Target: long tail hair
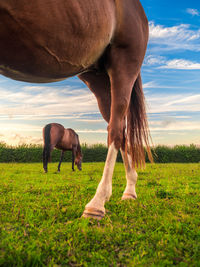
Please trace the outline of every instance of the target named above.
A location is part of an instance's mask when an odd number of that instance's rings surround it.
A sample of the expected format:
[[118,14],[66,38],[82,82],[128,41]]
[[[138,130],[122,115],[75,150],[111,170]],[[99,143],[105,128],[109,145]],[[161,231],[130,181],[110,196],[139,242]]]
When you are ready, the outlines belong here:
[[132,158],[133,164],[138,167],[145,167],[145,153],[144,146],[145,146],[150,161],[153,162],[153,158],[151,152],[149,139],[150,139],[149,129],[148,125],[146,112],[145,101],[142,85],[141,75],[139,74],[137,79],[133,87],[128,111],[127,116],[127,125],[128,145],[128,149],[126,141],[126,148],[129,152]]
[[51,124],[49,124],[45,126],[44,131],[44,141],[43,156],[43,163],[46,163],[50,161],[50,153],[51,141],[50,134],[51,128]]

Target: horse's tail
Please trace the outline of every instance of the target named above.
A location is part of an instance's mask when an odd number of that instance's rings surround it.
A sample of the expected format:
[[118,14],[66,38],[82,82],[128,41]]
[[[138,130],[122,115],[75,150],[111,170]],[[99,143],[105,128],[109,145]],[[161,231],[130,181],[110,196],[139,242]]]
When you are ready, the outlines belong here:
[[43,161],[44,169],[45,167],[50,160],[51,144],[50,132],[51,130],[51,124],[49,124],[45,126],[44,131],[44,141],[43,156]]
[[146,146],[146,150],[150,161],[153,162],[153,158],[151,152],[149,139],[150,139],[149,129],[148,125],[146,112],[145,101],[142,85],[141,75],[139,74],[134,84],[132,92],[128,111],[127,116],[127,124],[128,146],[128,150],[132,158],[133,164],[137,166],[141,167],[145,166],[145,154],[144,145]]

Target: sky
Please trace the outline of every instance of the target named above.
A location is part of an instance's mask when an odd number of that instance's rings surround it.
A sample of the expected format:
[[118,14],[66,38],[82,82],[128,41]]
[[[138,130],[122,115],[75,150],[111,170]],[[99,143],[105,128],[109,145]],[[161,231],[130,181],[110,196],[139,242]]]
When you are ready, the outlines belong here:
[[[163,1],[153,0],[140,0],[143,6],[149,21],[150,36],[147,51],[142,69],[143,86],[146,99],[149,124],[152,138],[154,145],[163,145],[200,144],[200,1],[196,0],[174,0]],[[72,128],[79,134],[80,142],[90,144],[103,143],[107,143],[107,125],[102,118],[99,112],[95,98],[90,91],[78,78],[74,77],[60,82],[45,84],[33,84],[15,81],[0,75],[0,142],[5,142],[10,145],[19,145],[25,143],[42,144],[42,129],[47,123],[56,122],[63,124],[67,128]]]

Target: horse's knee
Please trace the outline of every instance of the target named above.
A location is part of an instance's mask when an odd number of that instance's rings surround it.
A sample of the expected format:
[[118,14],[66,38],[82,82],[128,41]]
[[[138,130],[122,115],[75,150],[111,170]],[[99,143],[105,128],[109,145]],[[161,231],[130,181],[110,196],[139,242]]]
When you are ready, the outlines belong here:
[[128,97],[124,96],[120,98],[116,98],[116,100],[113,104],[111,112],[111,119],[109,123],[108,130],[108,142],[109,146],[113,141],[117,149],[121,148],[119,147],[124,147],[124,141],[126,124],[125,121],[125,116],[128,106],[129,100],[128,102]]
[[116,148],[116,149],[120,149],[123,145],[124,139],[124,129],[122,124],[121,127],[117,127],[113,126],[108,127],[108,145],[109,145],[114,142],[114,144]]
[[120,119],[123,119],[125,114],[128,107],[129,101],[129,96],[122,96],[117,102],[116,108],[115,108],[118,115]]

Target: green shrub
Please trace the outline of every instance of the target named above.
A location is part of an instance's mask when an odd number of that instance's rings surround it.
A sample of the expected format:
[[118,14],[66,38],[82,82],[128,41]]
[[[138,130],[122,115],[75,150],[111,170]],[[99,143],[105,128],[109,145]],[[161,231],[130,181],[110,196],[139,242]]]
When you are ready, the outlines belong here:
[[[163,146],[158,146],[152,149],[153,156],[156,163],[168,163],[172,162],[177,163],[196,163],[200,162],[200,147],[193,145],[188,146],[184,145],[178,145],[173,147]],[[26,144],[15,147],[9,146],[4,143],[0,143],[0,162],[42,162],[42,153],[43,149],[42,145],[28,145]],[[107,151],[107,147],[102,144],[98,144],[92,145],[82,144],[83,162],[104,162],[106,159]],[[51,160],[53,162],[58,162],[60,158],[60,150],[54,149],[52,153]],[[64,161],[68,162],[71,161],[71,152],[67,151],[65,154]],[[118,153],[117,161],[122,162],[121,154]],[[146,154],[146,161],[149,162],[147,156]]]
[[160,163],[168,163],[172,162],[177,163],[196,163],[200,162],[200,147],[194,146],[196,145],[191,144],[190,146],[182,145],[177,145],[173,147],[161,146],[159,146],[155,147],[155,154],[154,158],[155,162]]

